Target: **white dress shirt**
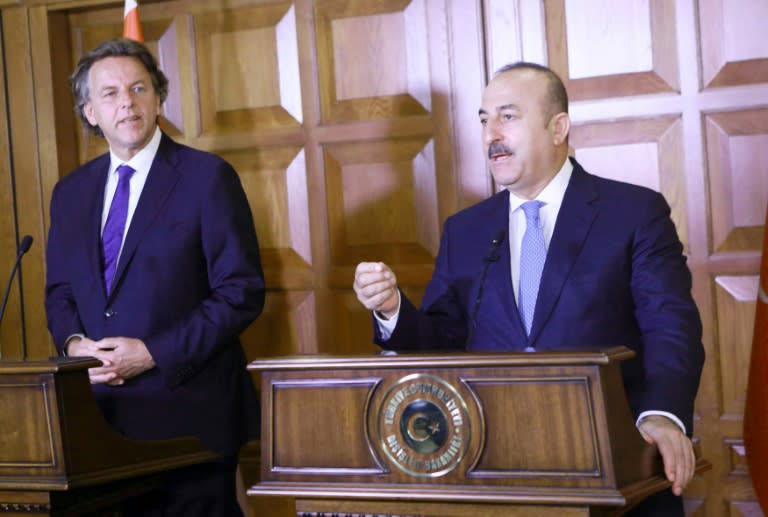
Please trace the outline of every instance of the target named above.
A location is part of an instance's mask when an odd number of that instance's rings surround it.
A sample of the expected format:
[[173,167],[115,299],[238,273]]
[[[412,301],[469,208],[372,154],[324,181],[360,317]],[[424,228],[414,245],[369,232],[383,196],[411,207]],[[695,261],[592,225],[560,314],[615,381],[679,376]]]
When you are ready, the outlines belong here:
[[133,168],[134,172],[130,179],[130,191],[126,221],[120,251],[118,255],[118,262],[132,218],[148,176],[149,171],[153,162],[160,144],[162,133],[157,126],[155,132],[147,145],[129,160],[125,162],[119,158],[110,150],[110,163],[104,195],[104,202],[101,223],[101,232],[103,233],[112,200],[116,192],[119,176],[116,170],[119,165],[126,164]]

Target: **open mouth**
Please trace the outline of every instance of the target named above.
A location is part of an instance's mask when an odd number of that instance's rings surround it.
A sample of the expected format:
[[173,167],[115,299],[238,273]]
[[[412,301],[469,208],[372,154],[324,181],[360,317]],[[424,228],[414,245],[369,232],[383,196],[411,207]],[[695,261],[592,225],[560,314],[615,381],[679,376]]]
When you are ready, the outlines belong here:
[[141,117],[137,116],[129,116],[119,121],[119,124],[123,124],[132,125],[141,120]]
[[490,161],[494,162],[498,162],[503,161],[515,155],[513,154],[515,153],[495,153],[490,155],[489,154]]

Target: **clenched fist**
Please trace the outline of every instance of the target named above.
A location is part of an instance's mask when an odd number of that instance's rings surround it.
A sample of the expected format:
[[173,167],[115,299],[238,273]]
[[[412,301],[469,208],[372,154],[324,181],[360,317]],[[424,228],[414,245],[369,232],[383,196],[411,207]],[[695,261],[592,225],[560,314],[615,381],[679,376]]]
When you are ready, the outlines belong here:
[[379,262],[361,262],[356,268],[353,287],[358,299],[365,307],[378,313],[382,318],[389,319],[396,315],[399,309],[399,299],[396,276],[386,264]]

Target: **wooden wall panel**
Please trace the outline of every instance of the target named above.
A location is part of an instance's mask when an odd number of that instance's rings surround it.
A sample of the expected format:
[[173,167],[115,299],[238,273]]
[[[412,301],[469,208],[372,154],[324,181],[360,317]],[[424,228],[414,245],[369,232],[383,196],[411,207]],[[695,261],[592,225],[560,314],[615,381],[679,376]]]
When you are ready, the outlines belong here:
[[[768,10],[761,0],[339,0],[147,0],[140,5],[145,37],[172,81],[162,128],[184,143],[220,154],[237,166],[256,220],[269,291],[264,314],[243,335],[248,358],[301,353],[372,353],[370,316],[356,301],[350,284],[358,260],[388,260],[409,296],[418,302],[432,270],[440,228],[446,216],[493,193],[476,120],[483,86],[494,69],[519,58],[549,64],[564,77],[572,100],[572,151],[594,173],[644,185],[665,194],[693,273],[694,295],[702,315],[707,360],[696,405],[696,441],[715,468],[694,480],[685,495],[689,516],[759,515],[746,470],[741,435],[745,368],[750,344],[751,284],[758,272],[768,187],[766,144],[768,92],[768,47],[761,24]],[[65,83],[80,53],[100,41],[121,34],[122,6],[107,0],[0,0],[3,30],[5,89],[0,100],[0,268],[9,269],[17,234],[32,233],[37,243],[24,263],[23,304],[14,289],[0,336],[1,357],[22,357],[26,343],[32,357],[46,357],[51,351],[42,309],[43,255],[50,193],[56,180],[81,162],[106,150],[102,140],[86,136],[78,127]],[[290,514],[290,501],[262,500],[255,515]]]
[[764,21],[768,15],[768,6],[763,2],[731,0],[702,0],[698,1],[701,32],[702,75],[701,82],[706,88],[768,82],[768,43],[763,36],[764,28]]
[[[10,227],[6,228],[5,241],[14,261],[16,257],[16,238],[28,234],[34,238],[34,245],[26,255],[19,277],[13,287],[15,295],[9,300],[6,317],[2,323],[9,329],[1,336],[4,340],[1,351],[4,359],[21,359],[49,354],[52,349],[46,326],[45,314],[39,310],[39,295],[44,289],[44,258],[45,226],[42,194],[46,191],[40,188],[43,178],[51,178],[40,167],[39,154],[29,151],[29,143],[38,141],[38,120],[30,114],[35,112],[37,95],[50,97],[50,90],[37,86],[32,64],[33,38],[26,28],[37,21],[36,12],[25,9],[17,8],[3,11],[3,23],[2,40],[5,48],[14,48],[14,52],[4,52],[7,117],[3,122],[8,124],[5,143],[8,160],[4,156],[3,162],[10,174],[11,184],[13,201],[7,205],[6,216],[10,215]],[[16,289],[20,284],[24,294],[23,299]],[[2,288],[4,293],[6,280],[2,279]],[[10,266],[5,272],[10,273]]]
[[729,359],[721,362],[722,391],[721,396],[723,418],[736,419],[740,418],[744,411],[747,377],[745,373],[749,368],[752,334],[758,285],[758,278],[754,276],[737,276],[724,275],[716,277],[716,304],[718,327],[718,346],[721,357]]
[[[8,124],[8,106],[7,89],[3,89],[0,99],[0,272],[10,272],[16,259],[16,251],[19,238],[15,223],[16,215],[16,205],[14,189],[13,163],[10,151],[11,143],[11,135]],[[20,289],[20,282],[17,281],[9,298],[4,319],[5,324],[0,327],[0,358],[17,357],[21,355],[22,339]],[[0,63],[0,72],[5,78],[6,74],[6,66],[4,58]],[[4,48],[8,43],[5,37],[3,43]],[[0,289],[6,290],[4,282]],[[0,273],[0,278],[4,278],[5,273]]]
[[683,160],[682,151],[682,127],[678,117],[661,116],[657,118],[635,119],[610,122],[577,123],[572,129],[570,143],[574,150],[574,156],[588,170],[598,175],[643,186],[662,193],[671,207],[673,221],[683,244],[687,247],[687,213],[685,186],[685,177],[680,172]]
[[429,86],[425,0],[395,0],[388,2],[365,0],[350,2],[343,0],[318,0],[315,5],[320,90],[324,122],[378,119],[426,114],[430,107],[431,94]]
[[281,83],[280,72],[293,70],[289,77],[298,77],[298,61],[295,11],[289,2],[248,8],[247,7],[202,13],[195,18],[197,80],[200,88],[199,101],[203,135],[221,135],[242,132],[251,132],[261,128],[298,127],[301,119],[299,82]]
[[[713,470],[694,480],[685,495],[688,515],[761,515],[751,488],[741,440],[745,385],[751,344],[756,284],[768,196],[768,167],[765,152],[766,101],[768,97],[768,47],[757,24],[767,7],[760,1],[712,0],[667,2],[644,0],[618,3],[599,0],[558,0],[544,3],[547,48],[544,59],[566,78],[574,124],[570,141],[575,155],[591,172],[644,185],[662,192],[672,208],[672,214],[693,274],[693,293],[702,316],[707,359],[697,400],[695,435],[703,453],[714,465]],[[507,36],[512,47],[519,43],[520,34]],[[500,38],[500,31],[491,31],[490,36]],[[503,39],[488,46],[498,49]]]
[[325,157],[330,233],[331,259],[333,264],[353,266],[369,257],[376,257],[389,264],[428,263],[436,256],[439,238],[433,152],[433,145],[421,139],[405,139],[397,141],[379,141],[360,143],[327,145]]
[[713,251],[729,251],[760,250],[762,245],[765,208],[768,204],[768,114],[766,108],[722,113],[710,113],[705,115],[711,203]]
[[549,65],[559,73],[564,80],[571,99],[576,100],[666,92],[678,90],[677,42],[675,35],[675,3],[663,0],[630,0],[620,3],[596,0],[552,0],[545,3]]

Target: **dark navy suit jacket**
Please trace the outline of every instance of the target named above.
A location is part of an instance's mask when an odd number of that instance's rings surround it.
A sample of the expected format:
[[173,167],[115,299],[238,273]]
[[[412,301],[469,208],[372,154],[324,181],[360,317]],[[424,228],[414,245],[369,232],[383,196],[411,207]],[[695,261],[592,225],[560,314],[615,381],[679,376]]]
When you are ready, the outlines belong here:
[[160,439],[196,435],[205,446],[222,455],[234,455],[246,440],[258,436],[258,401],[238,336],[263,310],[264,284],[252,215],[237,174],[229,164],[214,155],[183,146],[163,135],[129,228],[119,261],[111,297],[106,297],[100,262],[100,224],[110,155],[103,155],[73,171],[56,185],[51,202],[51,222],[47,251],[46,307],[49,329],[60,352],[68,337],[79,332],[94,340],[119,336],[143,339],[157,367],[125,382],[124,386],[93,385],[94,393],[108,421],[121,433],[133,439]]
[[521,351],[528,345],[540,350],[582,350],[624,345],[634,350],[637,356],[621,365],[628,399],[636,417],[645,410],[667,411],[679,417],[691,434],[694,404],[704,358],[700,317],[691,296],[691,276],[664,197],[652,190],[587,174],[574,160],[574,169],[559,212],[545,262],[530,335],[526,337],[515,302],[511,279],[509,246],[506,240],[498,249],[498,259],[488,263],[481,301],[474,323],[472,319],[484,261],[489,255],[493,238],[509,226],[509,193],[505,190],[449,218],[445,224],[435,268],[419,311],[404,295],[397,325],[389,341],[383,341],[375,324],[375,341],[385,348],[404,350],[441,349],[483,351]]

